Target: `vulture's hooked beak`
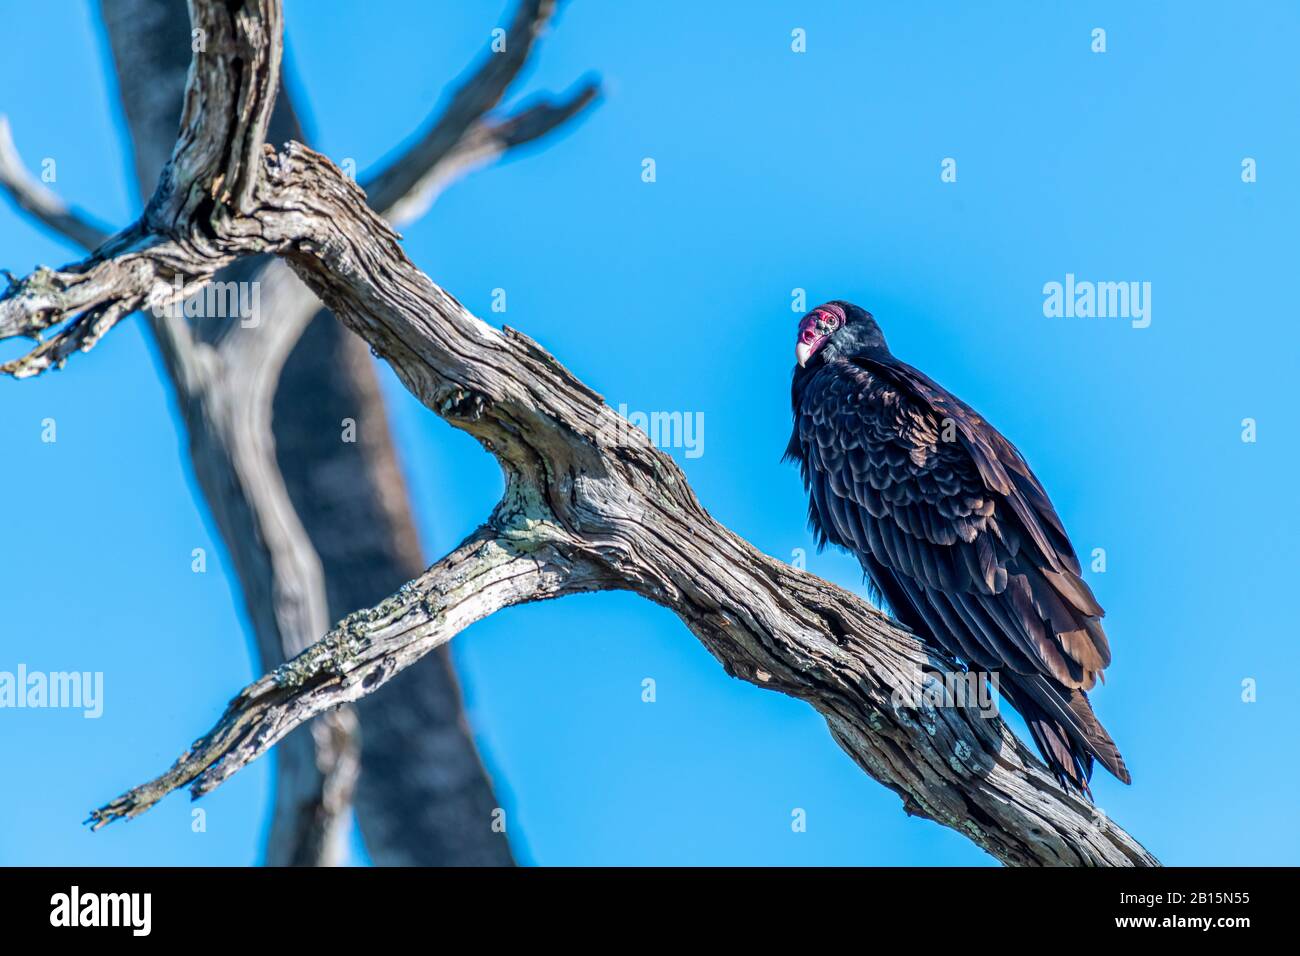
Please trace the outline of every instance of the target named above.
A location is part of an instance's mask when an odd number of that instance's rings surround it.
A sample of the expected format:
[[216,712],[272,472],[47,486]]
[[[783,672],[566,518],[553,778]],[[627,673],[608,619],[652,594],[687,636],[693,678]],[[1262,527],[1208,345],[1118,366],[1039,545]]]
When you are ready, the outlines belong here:
[[801,369],[820,348],[831,333],[839,324],[839,318],[822,309],[816,309],[804,316],[800,324],[796,344],[796,359]]

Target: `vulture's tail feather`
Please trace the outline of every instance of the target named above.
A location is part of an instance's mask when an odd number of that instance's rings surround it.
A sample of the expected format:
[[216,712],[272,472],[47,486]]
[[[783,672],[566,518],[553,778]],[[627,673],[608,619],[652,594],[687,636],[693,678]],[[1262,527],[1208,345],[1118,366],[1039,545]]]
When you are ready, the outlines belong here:
[[1090,796],[1089,782],[1095,758],[1123,783],[1131,783],[1131,777],[1115,743],[1096,718],[1085,691],[1063,687],[1043,677],[1018,675],[1012,680],[1005,673],[999,687],[1001,692],[1025,720],[1032,737],[1049,768],[1062,786]]

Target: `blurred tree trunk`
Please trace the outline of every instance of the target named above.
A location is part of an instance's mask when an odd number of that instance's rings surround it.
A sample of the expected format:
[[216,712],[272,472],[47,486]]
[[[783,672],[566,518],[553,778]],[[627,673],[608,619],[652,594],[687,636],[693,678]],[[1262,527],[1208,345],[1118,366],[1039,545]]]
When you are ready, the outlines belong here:
[[[409,500],[399,469],[373,364],[365,344],[318,305],[281,369],[261,370],[272,401],[273,453],[280,474],[230,475],[233,453],[207,432],[223,410],[240,407],[256,389],[231,372],[192,388],[159,321],[150,321],[190,430],[192,463],[236,571],[261,654],[260,669],[272,668],[319,636],[321,614],[331,622],[386,595],[424,569]],[[439,865],[508,865],[514,861],[504,835],[491,830],[491,813],[498,803],[464,720],[459,689],[445,648],[393,680],[386,692],[314,721],[282,742],[277,753],[276,806],[266,855],[268,864],[328,864],[340,862],[350,797],[370,856],[376,864]],[[140,195],[149,195],[173,147],[191,53],[190,23],[184,0],[100,0],[131,142]],[[266,537],[267,514],[243,499],[267,485],[287,491],[292,509],[274,501],[266,506],[287,529],[280,551]],[[280,91],[269,141],[305,140],[288,95]],[[217,353],[223,332],[199,321],[194,336]],[[232,267],[236,277],[247,281],[263,263]],[[272,327],[279,319],[263,295],[265,325]],[[355,442],[343,441],[344,419],[355,421]],[[360,724],[360,774],[354,765]],[[299,527],[310,543],[294,537]]]

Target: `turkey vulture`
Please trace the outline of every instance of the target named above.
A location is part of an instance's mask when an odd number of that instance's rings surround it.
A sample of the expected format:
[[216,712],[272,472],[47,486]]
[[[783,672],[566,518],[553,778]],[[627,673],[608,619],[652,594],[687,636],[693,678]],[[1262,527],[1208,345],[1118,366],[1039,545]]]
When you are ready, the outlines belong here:
[[998,674],[998,691],[1023,717],[1048,766],[1064,787],[1087,794],[1094,758],[1126,784],[1131,778],[1114,742],[1097,719],[1086,695],[1111,659],[1101,620],[1104,612],[1082,578],[1079,562],[1061,521],[1040,484],[1016,448],[972,408],[891,354],[871,313],[838,299],[814,309],[800,320],[792,387],[793,431],[785,459],[798,461],[809,498],[809,521],[820,549],[829,541],[856,554],[874,590],[905,626],[970,669]]

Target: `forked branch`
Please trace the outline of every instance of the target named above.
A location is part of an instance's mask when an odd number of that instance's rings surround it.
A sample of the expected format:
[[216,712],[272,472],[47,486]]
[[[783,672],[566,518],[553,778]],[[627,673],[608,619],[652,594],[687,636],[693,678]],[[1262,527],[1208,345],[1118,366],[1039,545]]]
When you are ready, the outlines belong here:
[[186,752],[166,774],[131,791],[91,815],[94,829],[118,817],[136,817],[173,790],[189,784],[195,797],[208,792],[310,718],[376,691],[389,679],[474,622],[510,605],[600,587],[595,566],[571,559],[547,544],[527,550],[504,529],[485,526],[422,575],[377,607],[351,614],[308,650],[247,687],[236,696],[217,725]]

